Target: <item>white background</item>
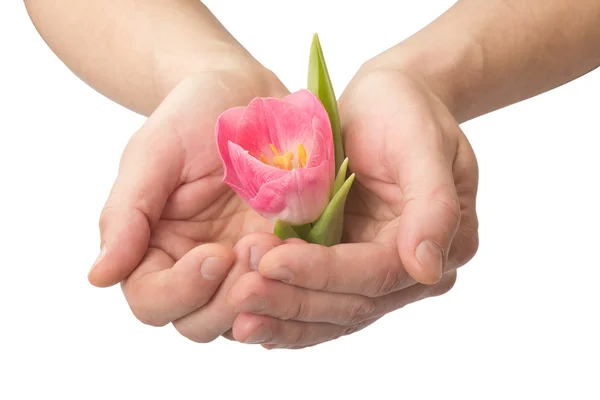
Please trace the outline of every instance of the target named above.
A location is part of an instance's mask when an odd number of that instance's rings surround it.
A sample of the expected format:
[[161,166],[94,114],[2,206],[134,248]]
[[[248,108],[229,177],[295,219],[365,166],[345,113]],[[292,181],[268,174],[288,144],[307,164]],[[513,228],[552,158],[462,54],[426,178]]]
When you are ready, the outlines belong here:
[[[481,178],[478,208],[481,222],[481,248],[476,258],[460,271],[457,286],[447,295],[410,306],[349,337],[302,351],[271,351],[221,340],[203,346],[179,336],[172,327],[153,328],[142,325],[131,314],[118,287],[104,290],[91,287],[85,278],[98,252],[97,218],[115,176],[120,152],[130,136],[144,119],[110,102],[78,80],[48,49],[30,23],[21,0],[0,1],[0,399],[219,399],[341,399],[345,398],[464,399],[600,398],[600,327],[599,194],[600,172],[600,71],[544,95],[463,125],[480,162]],[[330,1],[207,1],[207,5],[255,56],[279,75],[292,91],[304,86],[311,33],[319,32],[338,95],[362,62],[426,25],[454,2],[450,1],[368,1],[346,2]]]

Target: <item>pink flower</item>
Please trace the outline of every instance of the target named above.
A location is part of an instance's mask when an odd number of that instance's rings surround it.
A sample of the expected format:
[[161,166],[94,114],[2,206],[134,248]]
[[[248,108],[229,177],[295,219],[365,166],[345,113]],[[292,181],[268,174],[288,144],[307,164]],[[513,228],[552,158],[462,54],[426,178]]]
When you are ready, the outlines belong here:
[[302,90],[288,96],[282,100],[271,98],[256,98],[246,107],[235,107],[224,112],[217,120],[216,129],[218,149],[224,165],[224,181],[258,213],[272,220],[279,219],[295,226],[315,221],[322,213],[329,202],[335,173],[334,144],[328,115],[320,101],[310,91]]

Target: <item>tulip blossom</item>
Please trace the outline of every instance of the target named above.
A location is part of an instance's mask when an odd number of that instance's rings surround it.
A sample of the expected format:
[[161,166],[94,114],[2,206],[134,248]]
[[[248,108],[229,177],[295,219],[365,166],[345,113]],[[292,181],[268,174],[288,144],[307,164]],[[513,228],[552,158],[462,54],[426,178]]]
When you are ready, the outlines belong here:
[[332,130],[327,112],[319,100],[310,91],[302,90],[288,96],[282,100],[271,98],[256,98],[246,107],[235,107],[224,112],[218,119],[216,126],[216,135],[218,150],[224,166],[224,181],[259,214],[272,220],[281,220],[293,226],[301,225],[313,222],[322,214],[329,202],[336,171]]

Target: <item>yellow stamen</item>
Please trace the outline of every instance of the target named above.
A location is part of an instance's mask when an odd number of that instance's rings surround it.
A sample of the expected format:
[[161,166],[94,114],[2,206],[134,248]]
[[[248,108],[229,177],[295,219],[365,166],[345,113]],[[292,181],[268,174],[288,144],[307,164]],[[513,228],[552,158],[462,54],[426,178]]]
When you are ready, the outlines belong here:
[[306,166],[307,162],[307,154],[305,149],[303,145],[298,143],[297,147],[298,159],[298,164],[300,168],[304,168]]
[[284,167],[286,170],[290,170],[294,168],[293,167],[292,161],[294,157],[293,153],[289,152],[286,152],[283,157],[284,157]]
[[287,158],[283,156],[278,155],[278,156],[273,157],[273,165],[278,168],[286,170],[291,170],[293,167],[291,162],[292,161]]
[[[294,167],[292,161],[294,158],[294,153],[290,152],[285,152],[282,156],[273,144],[270,144],[270,148],[275,155],[269,163],[267,157],[263,154],[260,155],[260,160],[264,163],[281,169],[288,170],[292,170]],[[306,151],[302,144],[298,144],[297,148],[298,158],[298,166],[302,168],[306,166],[307,162],[307,156]]]

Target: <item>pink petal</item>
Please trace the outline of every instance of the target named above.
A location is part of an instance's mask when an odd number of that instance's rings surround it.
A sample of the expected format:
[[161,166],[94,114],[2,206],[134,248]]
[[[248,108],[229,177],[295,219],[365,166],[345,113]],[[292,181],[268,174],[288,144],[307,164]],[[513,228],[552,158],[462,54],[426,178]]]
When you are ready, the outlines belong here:
[[252,155],[258,158],[263,154],[268,157],[273,155],[269,146],[273,144],[279,152],[294,151],[298,143],[306,143],[312,145],[312,116],[306,113],[298,107],[283,100],[271,98],[256,98],[251,102],[242,116],[234,142],[238,144]]
[[261,98],[254,98],[246,108],[239,124],[235,139],[231,141],[238,144],[243,148],[249,151],[249,153],[255,157],[259,158],[261,154],[269,155],[266,152],[272,142],[270,131],[269,123],[266,119],[263,102]]
[[328,114],[320,100],[311,92],[309,90],[303,89],[287,96],[284,100],[289,103],[294,105],[302,110],[311,117],[311,121],[316,116],[318,119],[316,126],[325,134],[328,133],[331,137],[331,126]]
[[275,181],[283,177],[288,171],[276,168],[265,164],[251,155],[240,146],[230,141],[228,144],[228,148],[231,161],[231,172],[225,176],[224,182],[231,186],[246,202],[255,197],[263,185],[269,182]]
[[324,131],[320,129],[318,120],[315,116],[313,120],[313,132],[314,130],[313,148],[308,156],[307,167],[311,167],[319,165],[324,161],[329,161],[333,167],[335,164],[335,158],[333,138],[331,131]]
[[234,107],[221,114],[217,119],[215,131],[219,154],[223,162],[225,179],[228,179],[230,183],[240,187],[240,184],[235,173],[231,174],[232,169],[231,159],[229,155],[228,142],[235,139],[239,123],[246,107]]
[[326,161],[320,165],[312,168],[300,168],[289,171],[280,179],[267,183],[261,187],[257,195],[249,202],[252,208],[267,218],[284,220],[292,225],[299,225],[312,222],[320,216],[329,202],[332,182],[330,178],[330,167]]

